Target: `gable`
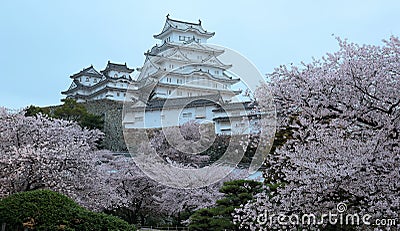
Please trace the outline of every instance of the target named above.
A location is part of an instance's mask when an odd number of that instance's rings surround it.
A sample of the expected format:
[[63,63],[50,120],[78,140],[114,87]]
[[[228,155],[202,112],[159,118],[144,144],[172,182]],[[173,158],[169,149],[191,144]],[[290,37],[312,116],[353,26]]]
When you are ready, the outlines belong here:
[[76,88],[77,86],[73,81],[72,84],[70,86],[68,90],[70,90]]
[[96,74],[100,74],[92,67],[87,71],[87,73]]
[[210,57],[202,62],[205,64],[216,65],[220,66],[224,66],[226,64],[224,64],[215,56],[210,56]]

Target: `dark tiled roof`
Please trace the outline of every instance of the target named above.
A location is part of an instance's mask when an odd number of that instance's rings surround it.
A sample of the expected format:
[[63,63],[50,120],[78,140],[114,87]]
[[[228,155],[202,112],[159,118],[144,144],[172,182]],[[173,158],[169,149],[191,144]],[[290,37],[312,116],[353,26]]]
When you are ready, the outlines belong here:
[[126,63],[123,64],[111,63],[109,60],[105,69],[100,72],[106,75],[108,71],[114,70],[115,71],[131,73],[135,70],[133,69],[128,68]]
[[[94,69],[93,65],[92,65],[88,67],[83,69],[83,70],[77,73],[70,76],[70,78],[74,79],[75,78],[83,76],[95,77],[100,78],[104,77],[98,72],[98,71]],[[88,72],[91,70],[92,70],[92,72]]]
[[164,51],[172,48],[185,49],[200,50],[206,53],[208,53],[218,55],[219,55],[225,52],[221,49],[217,49],[210,46],[204,45],[206,44],[201,44],[193,40],[192,40],[185,42],[183,45],[181,44],[172,43],[168,42],[164,43],[160,46],[156,45],[146,52],[143,54],[146,55],[155,56]]
[[154,110],[161,109],[164,107],[172,108],[173,107],[192,107],[197,106],[214,105],[218,105],[223,102],[220,94],[212,94],[214,95],[209,95],[190,97],[186,97],[167,99],[157,99],[151,100],[147,103],[146,110]]
[[235,102],[233,103],[229,103],[221,105],[217,108],[212,110],[214,111],[212,112],[220,112],[232,110],[249,109],[253,109],[256,105],[256,103],[254,102]]
[[244,115],[238,115],[232,116],[234,115],[226,116],[215,117],[214,116],[213,121],[230,121],[236,119],[241,119],[245,116],[246,116],[250,119],[259,118],[261,118],[261,114],[249,114],[251,113]]
[[160,46],[157,45],[157,44],[150,49],[152,50],[149,50],[143,54],[147,56],[148,55],[154,56],[158,54],[163,51],[176,47],[176,45],[169,43],[164,43]]
[[[74,82],[77,86],[77,87],[60,92],[63,94],[66,94],[77,91],[77,90],[81,89],[92,90],[102,85],[106,85],[109,82],[114,83],[127,82],[127,80],[126,79],[116,78],[106,78],[106,79],[99,82],[93,85],[89,86],[83,85],[83,84],[78,81],[80,80],[74,79],[73,83]],[[119,89],[121,88],[117,88],[115,89]]]
[[187,22],[169,18],[169,14],[168,13],[164,27],[161,33],[152,37],[157,38],[161,36],[170,29],[182,31],[184,32],[189,31],[194,31],[200,34],[205,35],[209,37],[213,36],[216,32],[208,32],[202,28],[200,19],[198,23]]
[[98,91],[85,95],[87,94],[75,93],[77,94],[67,96],[67,98],[79,97],[83,99],[87,99],[91,97],[93,97],[102,93],[110,91],[126,92],[128,90],[119,88],[107,86],[106,87]]

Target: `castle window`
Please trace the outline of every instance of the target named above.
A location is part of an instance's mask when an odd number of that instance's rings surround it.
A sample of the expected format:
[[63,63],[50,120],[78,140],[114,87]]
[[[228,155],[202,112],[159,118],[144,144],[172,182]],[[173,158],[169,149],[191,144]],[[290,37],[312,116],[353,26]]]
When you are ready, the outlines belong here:
[[192,38],[190,36],[179,36],[179,41],[188,41]]
[[206,117],[206,109],[203,105],[203,107],[196,107],[195,111],[196,119],[205,119]]
[[192,92],[188,92],[187,94],[190,98],[192,96]]
[[117,97],[121,96],[120,95],[119,91],[118,93],[117,91]]
[[227,89],[227,85],[225,83],[223,86],[223,89]]
[[118,78],[118,75],[116,74],[115,73],[114,78]]
[[217,70],[215,70],[215,74],[218,75],[219,75],[219,71]]
[[126,75],[123,75],[123,78],[126,78]]
[[233,116],[239,116],[240,114],[240,112],[236,111],[235,111],[230,114]]
[[170,90],[168,90],[168,95],[171,95],[172,93],[172,91]]
[[96,83],[97,83],[97,79],[94,79],[93,82]]
[[87,82],[91,81],[90,80],[87,76],[86,81]]
[[192,117],[192,113],[190,112],[186,112],[188,113],[183,113],[182,116],[184,118],[191,118]]

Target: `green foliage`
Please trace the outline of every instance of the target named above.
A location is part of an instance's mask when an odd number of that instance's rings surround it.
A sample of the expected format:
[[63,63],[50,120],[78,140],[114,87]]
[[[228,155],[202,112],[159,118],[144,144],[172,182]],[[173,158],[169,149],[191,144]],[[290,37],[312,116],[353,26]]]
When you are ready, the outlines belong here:
[[90,129],[102,129],[104,123],[101,117],[99,116],[88,113],[86,108],[81,104],[77,103],[74,99],[65,99],[64,103],[62,106],[58,107],[54,110],[53,115],[56,118],[68,120],[72,120],[78,122],[79,125]]
[[81,127],[85,127],[91,129],[97,129],[102,130],[103,128],[104,121],[103,120],[100,116],[88,113],[84,113],[86,114],[83,114],[78,122],[79,123]]
[[[230,143],[231,141],[231,137],[232,136],[228,135],[217,134],[213,143],[209,148],[200,154],[201,155],[206,155],[210,157],[209,163],[213,163],[221,158],[226,152],[229,145],[236,145],[238,149],[242,148],[240,144]],[[255,153],[257,149],[257,145],[248,145],[243,157],[239,164],[239,166],[245,167],[249,165],[253,159]],[[249,143],[256,144],[258,144],[258,141],[259,137],[255,136],[251,136],[249,139]],[[246,139],[248,138],[243,138]]]
[[0,200],[0,224],[5,223],[8,230],[21,230],[24,228],[39,230],[135,230],[135,227],[116,217],[102,213],[98,213],[92,212],[78,205],[71,199],[61,194],[48,190],[36,190],[25,192],[17,193]]
[[31,106],[28,107],[25,111],[25,116],[34,116],[40,113],[44,115],[50,115],[50,110],[47,108],[43,108],[31,105]]
[[[270,151],[271,154],[274,154],[276,149],[283,146],[287,141],[293,139],[293,132],[297,130],[297,129],[292,127],[286,126],[282,126],[278,128],[275,134],[274,141]],[[298,117],[299,116],[295,115],[288,118],[291,124],[292,123],[298,123]]]
[[48,108],[41,108],[33,105],[29,107],[25,110],[25,116],[34,116],[39,113],[48,115],[50,117],[67,120],[72,121],[76,121],[81,127],[85,127],[89,129],[97,129],[102,130],[103,128],[104,122],[101,116],[96,115],[89,113],[83,104],[78,103],[73,99],[65,99],[64,104],[57,107],[52,111]]
[[225,182],[223,186],[221,187],[220,192],[224,194],[224,197],[216,202],[216,206],[211,208],[206,208],[198,210],[190,217],[190,224],[189,226],[190,230],[217,230],[215,231],[224,230],[240,230],[232,221],[233,219],[232,214],[236,208],[243,204],[245,204],[250,200],[252,200],[254,195],[262,191],[262,183],[256,181],[248,180],[235,180],[233,181]]
[[205,209],[200,209],[195,212],[190,218],[191,222],[189,228],[191,230],[216,230],[214,226],[214,218],[215,212],[213,208],[203,208]]
[[216,135],[215,139],[212,145],[205,151],[200,155],[208,155],[210,158],[210,162],[212,163],[220,159],[226,151],[229,145],[230,140],[230,136],[226,135]]
[[71,99],[65,99],[63,105],[59,107],[57,107],[54,111],[54,117],[67,120],[79,121],[84,114],[87,113],[86,109],[83,105],[76,102],[75,100]]

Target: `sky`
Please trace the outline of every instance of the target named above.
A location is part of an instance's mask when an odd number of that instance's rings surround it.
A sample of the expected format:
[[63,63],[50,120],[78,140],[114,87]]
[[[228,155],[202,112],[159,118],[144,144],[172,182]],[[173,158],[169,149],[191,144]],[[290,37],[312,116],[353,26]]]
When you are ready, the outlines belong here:
[[334,36],[339,36],[355,43],[382,45],[382,39],[400,35],[400,1],[396,0],[351,0],[301,1],[287,0],[207,1],[149,1],[117,0],[113,1],[91,0],[70,0],[66,1],[42,0],[38,1],[4,0],[0,2],[0,106],[17,109],[32,105],[40,106],[57,105],[63,97],[60,92],[67,89],[71,83],[69,76],[91,65],[99,71],[104,69],[108,61],[119,63],[125,63],[132,68],[140,67],[144,61],[143,53],[159,42],[152,37],[161,31],[167,14],[174,19],[196,22],[200,19],[205,30],[217,32],[208,42],[227,47],[240,53],[248,59],[264,74],[272,72],[275,67],[284,64],[298,64],[302,61],[309,62],[314,58],[320,58],[328,52],[335,52],[339,48]]

